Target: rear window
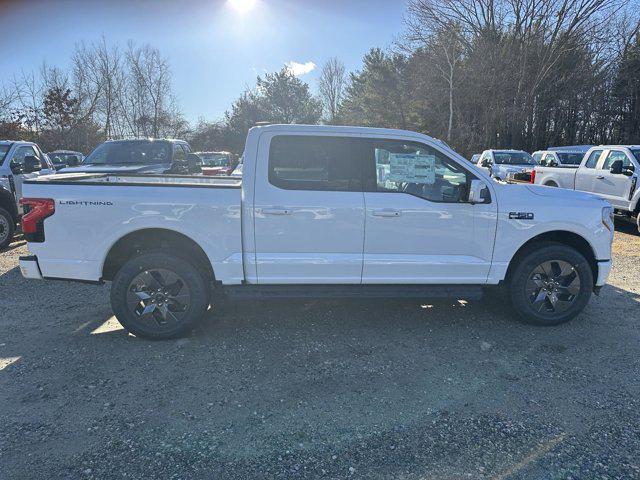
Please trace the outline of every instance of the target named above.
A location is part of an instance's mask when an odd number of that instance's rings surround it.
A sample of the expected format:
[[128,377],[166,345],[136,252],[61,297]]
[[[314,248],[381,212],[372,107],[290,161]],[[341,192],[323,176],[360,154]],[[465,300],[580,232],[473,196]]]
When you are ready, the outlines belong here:
[[357,162],[354,158],[355,141],[348,137],[283,135],[274,137],[271,141],[269,156],[269,183],[282,189],[295,190],[359,191],[361,187],[361,174],[356,167]]
[[582,160],[584,155],[581,153],[572,153],[556,152],[562,164],[567,165],[579,165]]

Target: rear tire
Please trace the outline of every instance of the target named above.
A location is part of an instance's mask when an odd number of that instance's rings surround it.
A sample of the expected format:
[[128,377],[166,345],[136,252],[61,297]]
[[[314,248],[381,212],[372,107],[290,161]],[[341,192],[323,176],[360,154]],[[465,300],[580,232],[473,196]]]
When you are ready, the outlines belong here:
[[552,326],[567,322],[580,313],[589,301],[594,286],[592,270],[585,257],[573,248],[557,243],[545,242],[534,245],[521,258],[510,276],[509,293],[514,310],[527,323],[542,326]]
[[13,218],[9,212],[2,208],[0,208],[0,250],[6,248],[12,241],[15,230],[15,226]]
[[179,337],[189,332],[197,321],[204,316],[208,307],[210,294],[207,283],[198,269],[187,260],[167,252],[141,254],[131,259],[121,267],[114,277],[111,290],[111,305],[116,317],[124,328],[138,337],[154,340],[161,340]]

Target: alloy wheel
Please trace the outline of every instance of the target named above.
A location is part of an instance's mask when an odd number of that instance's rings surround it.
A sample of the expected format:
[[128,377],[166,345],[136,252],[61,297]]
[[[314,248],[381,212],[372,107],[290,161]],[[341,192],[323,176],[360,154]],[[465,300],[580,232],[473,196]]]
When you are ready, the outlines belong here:
[[539,313],[548,314],[559,314],[568,310],[573,304],[580,292],[580,277],[575,267],[568,262],[561,260],[550,260],[542,263],[533,270],[528,279],[525,286],[526,295],[532,308]]
[[173,271],[165,269],[154,269],[141,271],[130,283],[127,293],[127,305],[131,312],[138,317],[140,321],[147,322],[156,327],[171,326],[181,322],[188,311],[191,303],[191,294],[185,281]]

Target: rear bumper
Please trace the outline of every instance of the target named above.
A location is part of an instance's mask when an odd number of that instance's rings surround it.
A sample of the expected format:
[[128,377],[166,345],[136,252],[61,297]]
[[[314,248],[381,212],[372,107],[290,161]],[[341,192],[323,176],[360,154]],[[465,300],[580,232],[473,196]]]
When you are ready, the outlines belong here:
[[598,270],[597,277],[595,284],[596,287],[600,287],[605,285],[612,267],[612,260],[608,260],[604,261],[597,261]]
[[33,255],[28,256],[19,256],[19,262],[20,270],[24,278],[33,279],[43,279],[43,277],[39,267],[37,257]]

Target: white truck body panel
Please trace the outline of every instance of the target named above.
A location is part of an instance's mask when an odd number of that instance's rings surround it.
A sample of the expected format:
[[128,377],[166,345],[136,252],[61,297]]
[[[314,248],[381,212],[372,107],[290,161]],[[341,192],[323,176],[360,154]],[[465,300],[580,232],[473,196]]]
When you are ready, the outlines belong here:
[[[526,185],[505,185],[490,180],[487,170],[470,164],[443,143],[415,132],[366,128],[287,125],[256,127],[249,132],[245,148],[243,178],[193,177],[189,179],[174,176],[146,177],[107,175],[57,175],[58,179],[25,183],[26,196],[55,199],[55,214],[44,221],[46,241],[28,244],[44,277],[99,281],[110,248],[125,235],[144,229],[166,229],[185,235],[200,246],[211,263],[216,280],[226,285],[251,284],[381,284],[496,284],[503,280],[511,260],[520,247],[537,235],[553,231],[573,232],[587,240],[602,268],[598,272],[598,285],[603,285],[610,267],[612,232],[602,224],[602,210],[609,204],[591,195]],[[404,192],[288,190],[271,185],[267,171],[270,141],[278,135],[327,136],[411,141],[436,150],[486,184],[491,203],[438,203]],[[510,218],[514,212],[530,212],[532,217],[525,220]]]

